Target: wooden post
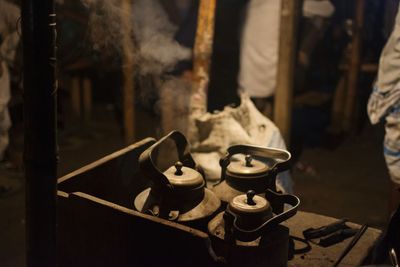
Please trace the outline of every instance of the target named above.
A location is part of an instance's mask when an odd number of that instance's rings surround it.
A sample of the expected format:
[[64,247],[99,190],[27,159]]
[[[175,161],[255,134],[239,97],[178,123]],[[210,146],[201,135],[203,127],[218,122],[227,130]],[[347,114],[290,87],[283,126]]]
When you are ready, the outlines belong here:
[[209,73],[211,60],[214,31],[216,0],[200,0],[198,18],[196,37],[194,51],[193,83],[192,93],[190,107],[190,115],[195,116],[200,115],[206,112],[207,108],[207,88],[209,80]]
[[359,74],[360,70],[361,60],[362,38],[362,31],[364,19],[365,0],[357,0],[356,3],[355,10],[354,29],[352,42],[350,59],[348,75],[348,81],[347,88],[348,88],[345,106],[344,107],[344,116],[343,127],[345,131],[350,131],[353,127],[355,120],[357,117],[358,89]]
[[92,107],[92,86],[91,79],[89,78],[83,78],[82,84],[83,96],[83,112],[85,121],[87,122],[90,120]]
[[26,190],[26,267],[56,266],[56,188],[58,152],[57,145],[57,112],[56,99],[57,95],[56,64],[56,18],[54,0],[22,0],[21,5],[22,39],[23,50],[24,124],[24,159]]
[[133,142],[135,138],[135,112],[134,105],[135,107],[134,80],[134,66],[133,57],[134,49],[132,25],[131,21],[132,9],[132,5],[131,0],[122,0],[121,5],[122,14],[121,12],[122,37],[123,57],[123,65],[122,67],[124,80],[123,89],[123,99],[124,121],[124,127],[125,141],[127,145]]
[[80,118],[81,116],[81,105],[80,86],[80,77],[76,75],[74,75],[71,79],[70,91],[71,93],[72,110],[74,117],[74,119]]
[[280,130],[283,137],[287,145],[289,145],[290,138],[291,118],[292,107],[294,72],[296,58],[296,46],[298,18],[302,0],[282,0],[281,9],[280,35],[279,50],[278,72],[277,75],[277,86],[275,94],[274,111],[274,122]]
[[347,82],[347,75],[342,75],[336,87],[332,105],[331,116],[331,123],[329,129],[330,133],[335,134],[340,134],[342,131],[343,116],[345,97]]

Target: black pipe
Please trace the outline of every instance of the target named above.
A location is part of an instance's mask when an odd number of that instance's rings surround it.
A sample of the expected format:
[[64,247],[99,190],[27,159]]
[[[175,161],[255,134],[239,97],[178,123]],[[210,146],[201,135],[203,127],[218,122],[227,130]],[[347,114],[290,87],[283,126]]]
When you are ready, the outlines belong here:
[[27,248],[26,257],[27,267],[36,266],[44,267],[51,266],[56,266],[56,184],[58,155],[56,133],[56,104],[57,82],[55,72],[56,57],[55,48],[56,32],[54,0],[22,0],[21,6],[22,16],[22,23],[24,96],[24,159],[26,186],[26,242]]

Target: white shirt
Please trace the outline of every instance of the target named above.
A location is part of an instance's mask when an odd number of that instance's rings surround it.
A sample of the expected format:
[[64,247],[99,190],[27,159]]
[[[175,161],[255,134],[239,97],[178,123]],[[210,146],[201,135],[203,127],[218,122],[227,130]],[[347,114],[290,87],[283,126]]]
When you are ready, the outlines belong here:
[[276,87],[276,81],[278,57],[280,18],[281,0],[251,0],[247,5],[241,41],[239,82],[239,87],[252,97],[267,97],[273,95]]

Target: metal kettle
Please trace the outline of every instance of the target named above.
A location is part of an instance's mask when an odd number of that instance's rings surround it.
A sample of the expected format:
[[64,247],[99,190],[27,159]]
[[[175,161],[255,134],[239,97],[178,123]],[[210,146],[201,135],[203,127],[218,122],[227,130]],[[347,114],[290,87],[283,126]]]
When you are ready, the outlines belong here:
[[[300,201],[296,196],[279,194],[269,189],[266,192],[266,198],[256,195],[255,190],[250,190],[245,194],[238,195],[231,200],[225,211],[220,213],[211,220],[208,225],[208,229],[213,245],[214,250],[217,256],[227,262],[232,263],[231,266],[286,266],[288,261],[289,241],[289,229],[280,223],[295,215]],[[288,209],[283,211],[286,205],[292,206]]]
[[[152,181],[152,186],[146,189],[137,195],[134,201],[134,207],[138,211],[173,221],[184,222],[188,222],[202,219],[212,215],[220,206],[220,201],[211,190],[205,188],[205,181],[202,175],[196,169],[196,165],[189,151],[189,145],[184,135],[178,131],[174,131],[162,138],[142,153],[139,159],[139,167],[144,176]],[[169,139],[174,140],[176,147],[179,161],[162,173],[155,164],[155,155],[159,147]]]
[[[276,175],[280,172],[287,170],[290,167],[289,162],[291,155],[288,151],[278,149],[249,145],[235,145],[228,148],[225,156],[220,160],[221,172],[221,181],[212,188],[215,193],[223,202],[228,203],[236,196],[245,193],[249,190],[254,190],[258,194],[263,194],[268,188],[276,192]],[[233,156],[237,156],[241,154],[242,158],[233,162]]]
[[[245,194],[239,195],[233,198],[228,205],[225,211],[217,215],[208,225],[210,233],[226,241],[230,241],[237,240],[245,242],[253,241],[262,236],[269,233],[273,229],[282,222],[295,215],[300,202],[299,198],[293,195],[285,194],[280,194],[268,189],[266,192],[266,198],[256,195],[255,190],[250,190]],[[290,205],[290,208],[284,211],[284,205]]]

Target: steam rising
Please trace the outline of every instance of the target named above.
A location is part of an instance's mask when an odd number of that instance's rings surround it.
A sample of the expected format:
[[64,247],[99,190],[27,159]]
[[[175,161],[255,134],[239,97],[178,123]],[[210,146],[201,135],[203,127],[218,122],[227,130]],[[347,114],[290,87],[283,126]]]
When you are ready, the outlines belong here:
[[[122,34],[129,34],[132,38],[135,45],[135,49],[132,53],[137,70],[141,75],[152,74],[160,74],[171,69],[178,61],[187,59],[191,57],[191,50],[180,46],[174,39],[174,34],[177,29],[169,20],[165,12],[157,0],[134,0],[132,10],[129,15],[121,7],[120,0],[82,0],[82,2],[90,11],[90,31],[94,49],[100,52],[105,52],[122,56]],[[128,33],[123,33],[121,17],[126,15],[130,17],[132,28],[132,32]]]

